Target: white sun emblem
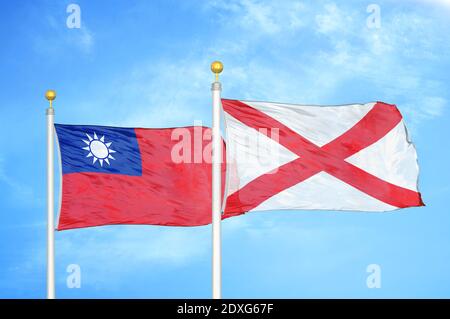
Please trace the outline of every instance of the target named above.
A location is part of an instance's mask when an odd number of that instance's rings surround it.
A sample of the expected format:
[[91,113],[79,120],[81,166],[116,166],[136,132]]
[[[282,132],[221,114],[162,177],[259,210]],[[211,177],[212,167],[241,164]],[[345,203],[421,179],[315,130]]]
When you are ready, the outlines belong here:
[[98,138],[98,137],[94,131],[93,139],[89,134],[85,133],[89,140],[84,140],[82,141],[88,145],[82,149],[89,151],[86,157],[93,157],[93,164],[99,161],[101,167],[105,161],[109,166],[110,164],[109,160],[116,160],[111,154],[117,152],[110,148],[112,143],[112,142],[105,143],[105,137]]

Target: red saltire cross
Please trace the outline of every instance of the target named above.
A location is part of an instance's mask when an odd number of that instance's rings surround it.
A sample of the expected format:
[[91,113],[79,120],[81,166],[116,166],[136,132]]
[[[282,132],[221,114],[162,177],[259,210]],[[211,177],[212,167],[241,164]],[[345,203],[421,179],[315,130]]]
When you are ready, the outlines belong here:
[[344,160],[383,138],[388,133],[402,120],[402,116],[395,105],[391,105],[378,101],[374,106],[363,118],[347,131],[328,143],[320,147],[305,138],[278,121],[264,113],[240,101],[235,100],[221,99],[224,111],[248,126],[271,138],[270,129],[279,129],[279,134],[277,142],[300,157],[279,167],[272,172],[259,176],[237,191],[228,196],[224,214],[225,218],[244,213],[253,209],[266,200],[280,192],[297,184],[323,171],[333,176],[376,199],[393,206],[400,208],[424,205],[420,193],[393,184],[383,180]]

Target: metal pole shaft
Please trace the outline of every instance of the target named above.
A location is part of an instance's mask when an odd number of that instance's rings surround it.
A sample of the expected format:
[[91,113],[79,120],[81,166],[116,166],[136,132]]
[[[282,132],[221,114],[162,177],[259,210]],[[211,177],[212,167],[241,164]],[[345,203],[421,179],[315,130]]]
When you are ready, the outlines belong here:
[[221,173],[222,151],[222,146],[220,130],[221,88],[221,83],[217,81],[212,84],[213,112],[212,138],[213,142],[212,147],[212,249],[212,285],[213,299],[221,299],[221,219],[222,215],[221,211],[222,207],[221,188]]
[[47,216],[48,220],[47,227],[47,299],[55,299],[55,283],[54,260],[54,109],[50,107],[46,110],[47,124],[47,209],[48,207]]

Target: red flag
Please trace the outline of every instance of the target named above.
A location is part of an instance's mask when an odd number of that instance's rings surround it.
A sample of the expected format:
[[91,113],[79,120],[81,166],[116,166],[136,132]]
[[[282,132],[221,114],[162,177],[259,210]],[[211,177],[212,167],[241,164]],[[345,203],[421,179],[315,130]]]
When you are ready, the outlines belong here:
[[[204,225],[211,223],[211,129],[204,127],[191,127],[164,129],[123,128],[113,127],[65,125],[55,124],[60,149],[62,173],[62,194],[58,230],[114,224],[140,224],[186,226]],[[224,176],[225,164],[222,169]]]

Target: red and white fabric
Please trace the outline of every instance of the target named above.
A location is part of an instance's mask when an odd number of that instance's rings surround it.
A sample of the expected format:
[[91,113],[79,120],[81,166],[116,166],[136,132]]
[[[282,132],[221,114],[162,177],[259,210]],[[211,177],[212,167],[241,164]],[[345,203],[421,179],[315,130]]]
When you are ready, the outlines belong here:
[[409,139],[402,116],[396,106],[381,102],[338,106],[313,106],[231,100],[223,99],[222,104],[225,116],[227,148],[227,176],[225,193],[227,197],[224,212],[227,217],[251,211],[276,210],[286,209],[366,211],[387,211],[403,208],[423,205],[417,184],[419,170],[415,148]]

